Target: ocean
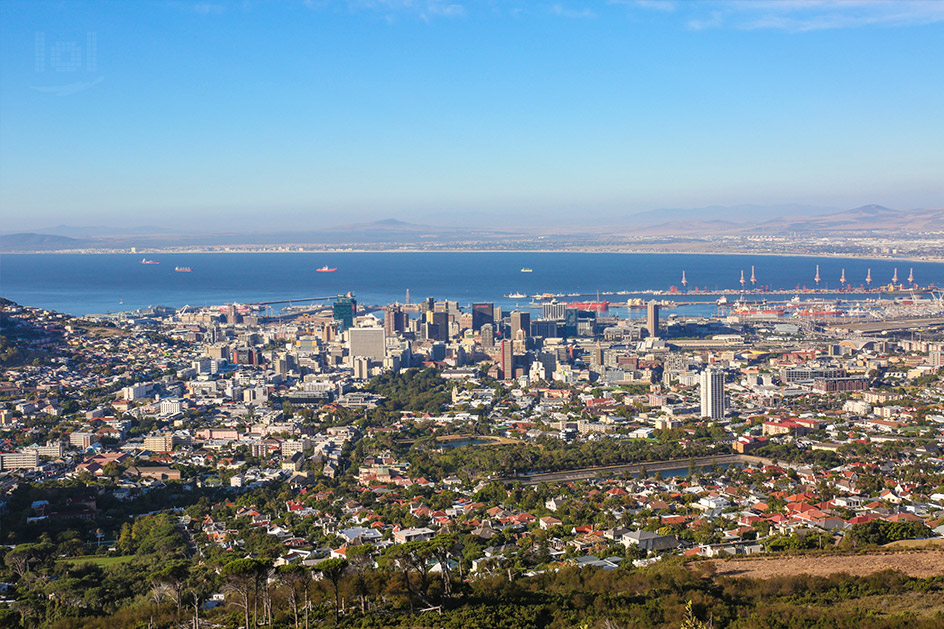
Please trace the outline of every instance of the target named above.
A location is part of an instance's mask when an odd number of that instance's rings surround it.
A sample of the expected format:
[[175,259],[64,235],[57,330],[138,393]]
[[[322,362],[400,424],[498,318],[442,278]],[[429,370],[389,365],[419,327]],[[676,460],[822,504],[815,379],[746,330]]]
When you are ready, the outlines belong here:
[[[404,303],[408,289],[412,303],[428,297],[455,300],[463,307],[474,301],[491,301],[501,305],[526,304],[530,299],[510,299],[505,296],[514,293],[529,295],[544,293],[579,294],[588,299],[626,300],[612,293],[666,291],[680,283],[684,270],[690,291],[695,287],[715,290],[738,289],[742,270],[749,280],[753,264],[758,286],[791,291],[812,286],[818,264],[822,288],[839,289],[842,270],[852,286],[862,285],[870,268],[874,286],[889,283],[896,268],[903,283],[912,269],[918,284],[944,286],[944,263],[860,259],[749,255],[489,252],[332,252],[328,253],[171,253],[146,255],[160,264],[141,265],[142,254],[5,254],[0,257],[0,295],[19,303],[77,315],[125,311],[156,305],[175,307],[286,300],[301,304],[308,299],[353,292],[360,304]],[[706,314],[714,311],[716,296],[703,296],[704,306],[689,306],[679,312]],[[336,267],[335,273],[316,273],[321,266]],[[192,268],[192,273],[175,272],[175,266]],[[691,293],[683,298],[664,295],[659,298],[693,300]]]

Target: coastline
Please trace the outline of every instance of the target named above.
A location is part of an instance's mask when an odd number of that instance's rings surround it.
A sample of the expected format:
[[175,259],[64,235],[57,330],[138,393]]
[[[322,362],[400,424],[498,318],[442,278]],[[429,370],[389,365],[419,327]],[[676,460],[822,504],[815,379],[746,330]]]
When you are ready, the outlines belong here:
[[944,263],[944,252],[939,256],[917,257],[919,256],[860,254],[849,252],[813,252],[793,253],[774,251],[707,250],[689,249],[671,250],[659,249],[583,247],[544,249],[522,248],[464,248],[460,247],[446,248],[355,248],[351,247],[303,248],[299,246],[289,245],[269,248],[246,245],[246,248],[232,247],[225,248],[209,247],[163,248],[107,249],[82,249],[45,251],[35,250],[0,252],[0,256],[20,255],[155,255],[194,254],[322,254],[369,253],[410,254],[425,253],[462,254],[479,253],[549,254],[560,253],[650,255],[711,255],[784,257],[797,258],[824,258],[933,263]]

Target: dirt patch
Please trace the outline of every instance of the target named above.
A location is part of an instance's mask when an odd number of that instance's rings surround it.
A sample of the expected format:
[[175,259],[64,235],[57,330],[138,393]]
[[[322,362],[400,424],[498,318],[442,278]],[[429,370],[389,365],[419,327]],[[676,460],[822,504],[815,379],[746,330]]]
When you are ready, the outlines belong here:
[[720,575],[765,579],[780,576],[792,576],[802,574],[817,576],[825,576],[843,572],[858,576],[870,574],[888,569],[899,570],[910,576],[922,578],[944,575],[944,551],[936,550],[844,556],[786,557],[769,557],[745,559],[716,559],[709,562],[715,569],[715,574]]
[[897,549],[908,548],[944,547],[944,538],[932,538],[930,539],[906,540],[901,540],[884,545],[884,547]]

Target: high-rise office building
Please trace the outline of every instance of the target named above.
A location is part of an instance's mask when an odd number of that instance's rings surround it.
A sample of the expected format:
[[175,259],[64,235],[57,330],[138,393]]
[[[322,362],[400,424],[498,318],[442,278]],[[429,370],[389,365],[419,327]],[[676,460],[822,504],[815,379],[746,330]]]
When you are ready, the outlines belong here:
[[394,306],[388,306],[383,309],[384,315],[384,328],[386,336],[396,336],[396,334],[406,331],[406,321],[407,315],[399,305]]
[[481,343],[483,347],[490,348],[494,346],[494,325],[490,323],[483,325],[480,331]]
[[647,330],[650,337],[659,337],[659,305],[657,301],[652,300],[648,303],[647,312]]
[[577,308],[565,308],[564,327],[563,333],[564,337],[573,337],[578,335],[578,324],[579,312]]
[[385,333],[384,329],[378,327],[376,328],[352,328],[347,331],[349,342],[349,349],[351,357],[364,357],[381,360],[385,357]]
[[558,336],[558,323],[556,320],[541,319],[531,322],[531,336],[547,338],[554,338]]
[[480,303],[473,303],[471,307],[472,311],[472,330],[479,331],[483,325],[494,323],[494,304],[489,302],[482,302]]
[[502,378],[506,380],[510,380],[514,378],[514,364],[513,341],[506,339],[501,340],[500,349],[501,351],[500,356],[501,362]]
[[356,312],[356,302],[351,293],[349,293],[345,296],[339,296],[333,305],[333,319],[338,322],[340,330],[346,330],[353,327],[353,322]]
[[440,335],[439,326],[427,321],[421,324],[421,337],[430,341],[436,341],[440,339]]
[[725,409],[724,390],[724,376],[723,372],[712,369],[707,369],[700,374],[700,397],[701,401],[700,408],[701,416],[715,420],[723,418]]
[[445,359],[447,355],[447,348],[445,342],[438,341],[433,343],[429,355],[431,360],[436,361],[441,361]]
[[545,319],[549,319],[560,320],[565,318],[566,304],[555,302],[546,303],[542,304],[542,317]]
[[438,312],[434,311],[432,314],[432,323],[436,328],[434,340],[443,341],[448,341],[450,328],[449,315],[446,311]]
[[353,358],[352,362],[353,372],[353,377],[357,380],[365,380],[370,378],[370,361],[367,357],[359,356]]
[[511,331],[510,335],[512,339],[517,339],[519,335],[519,332],[523,332],[524,336],[526,337],[530,335],[530,313],[527,312],[513,311],[510,316],[511,324],[510,322]]

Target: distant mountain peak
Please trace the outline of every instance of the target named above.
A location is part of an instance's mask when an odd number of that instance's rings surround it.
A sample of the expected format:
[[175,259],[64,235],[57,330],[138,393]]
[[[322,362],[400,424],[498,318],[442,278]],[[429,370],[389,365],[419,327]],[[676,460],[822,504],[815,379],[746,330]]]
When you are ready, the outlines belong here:
[[864,214],[874,214],[897,213],[897,211],[877,204],[868,204],[848,211],[850,212]]
[[373,222],[375,225],[384,226],[407,226],[412,224],[393,218],[389,218]]

